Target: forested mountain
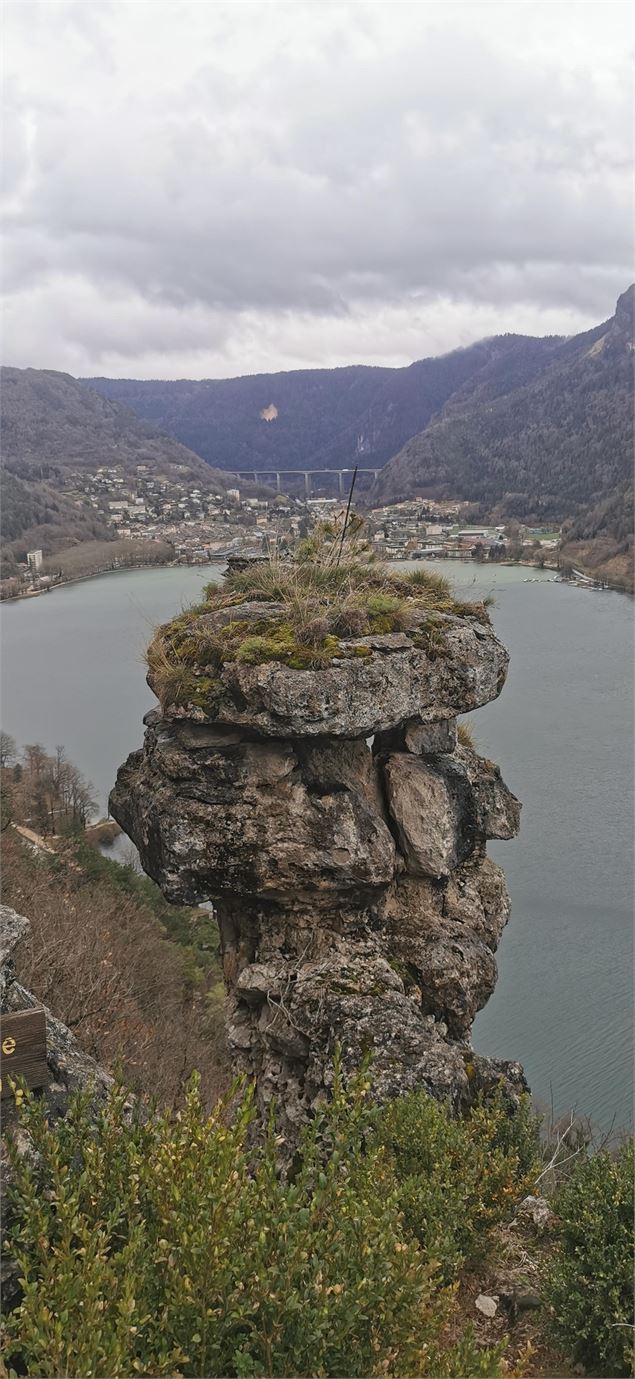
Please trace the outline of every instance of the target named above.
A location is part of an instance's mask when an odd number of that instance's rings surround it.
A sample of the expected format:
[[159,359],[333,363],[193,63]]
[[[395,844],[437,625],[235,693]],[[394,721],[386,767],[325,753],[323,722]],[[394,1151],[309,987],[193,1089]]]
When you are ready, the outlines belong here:
[[163,435],[120,404],[109,401],[66,374],[46,370],[5,368],[1,369],[2,438],[2,463],[0,469],[0,525],[4,573],[12,573],[16,559],[23,559],[25,550],[39,548],[49,554],[75,543],[113,536],[102,515],[74,485],[74,476],[93,472],[101,466],[121,466],[124,472],[135,473],[137,464],[147,464],[152,473],[181,481],[192,477],[201,487],[226,489],[231,480],[226,472],[220,474],[170,436]]
[[132,472],[138,464],[147,464],[154,473],[189,472],[209,483],[227,484],[227,476],[211,473],[199,456],[189,451],[171,436],[165,435],[119,403],[110,401],[66,374],[49,370],[6,368],[0,370],[2,413],[2,456],[4,468],[27,480],[45,478],[54,471],[93,471],[99,467],[119,465]]
[[634,544],[634,493],[632,480],[617,486],[608,496],[580,514],[571,522],[565,524],[562,536],[561,562],[572,567],[579,566],[599,578],[632,592],[634,584],[633,552]]
[[[227,487],[228,471],[351,467],[384,468],[374,488],[375,500],[391,502],[414,494],[470,501],[483,518],[573,523],[566,537],[577,547],[601,540],[603,559],[625,554],[630,542],[622,530],[632,491],[633,433],[633,287],[618,300],[615,316],[590,331],[572,338],[505,335],[399,369],[358,366],[197,381],[76,380],[52,371],[5,369],[2,382],[4,466],[28,486],[35,506],[51,508],[51,490],[60,489],[59,474],[116,463],[132,469],[142,462],[155,473],[190,475],[205,486]],[[13,530],[28,507],[27,496],[13,485],[7,492],[8,522]],[[87,520],[74,508],[79,524]]]
[[105,396],[127,405],[141,416],[175,436],[214,465],[237,470],[360,466],[370,468],[381,468],[412,435],[422,430],[454,394],[484,371],[513,357],[523,346],[532,356],[549,357],[555,341],[508,335],[487,340],[438,358],[425,359],[404,368],[378,368],[359,366],[248,376],[225,380],[142,381],[93,378],[85,382]]
[[22,480],[3,466],[0,470],[0,532],[3,560],[3,574],[13,573],[19,546],[21,559],[25,550],[41,548],[46,554],[72,543],[108,538],[109,531],[101,515],[91,507],[78,509],[73,499],[58,490],[56,474],[49,470],[47,481],[40,478]]
[[[493,360],[450,398],[441,412],[390,461],[376,483],[376,497],[388,501],[412,494],[468,499],[479,504],[484,516],[558,521],[604,503],[632,481],[633,447],[633,311],[635,288],[630,288],[618,301],[615,316],[595,329],[565,341],[541,342],[542,350],[523,340],[502,359]],[[609,502],[604,516],[608,522],[616,507]]]

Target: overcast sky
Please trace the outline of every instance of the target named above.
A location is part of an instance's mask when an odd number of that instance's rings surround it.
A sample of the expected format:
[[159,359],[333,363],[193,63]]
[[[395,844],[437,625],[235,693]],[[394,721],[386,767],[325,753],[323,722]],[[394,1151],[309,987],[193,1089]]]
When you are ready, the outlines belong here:
[[633,36],[627,3],[408,3],[208,2],[204,0],[11,0],[5,4],[4,240],[4,361],[12,364],[130,377],[206,377],[355,362],[401,364],[499,332],[572,333],[607,317],[632,274],[631,157]]

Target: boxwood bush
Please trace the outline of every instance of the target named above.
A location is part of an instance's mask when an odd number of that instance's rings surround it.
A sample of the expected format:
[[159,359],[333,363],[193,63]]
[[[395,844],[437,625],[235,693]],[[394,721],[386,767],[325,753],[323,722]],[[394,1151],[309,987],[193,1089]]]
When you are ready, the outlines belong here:
[[86,1095],[74,1098],[64,1121],[49,1125],[44,1104],[27,1095],[22,1099],[20,1136],[10,1145],[9,1250],[19,1267],[22,1303],[4,1318],[4,1349],[8,1372],[38,1376],[243,1376],[498,1375],[499,1351],[478,1349],[468,1333],[446,1345],[443,1334],[452,1297],[441,1290],[436,1269],[403,1225],[390,1154],[370,1133],[365,1080],[360,1076],[347,1092],[336,1079],[333,1097],[305,1130],[291,1175],[281,1175],[273,1132],[260,1150],[250,1144],[253,1099],[246,1093],[232,1114],[222,1105],[210,1116],[203,1112],[195,1083],[182,1112],[130,1115],[124,1092],[117,1088],[97,1112]]
[[381,1113],[378,1122],[379,1141],[389,1154],[398,1184],[398,1199],[405,1223],[448,1281],[454,1277],[465,1259],[473,1259],[485,1246],[490,1228],[512,1214],[513,1206],[529,1190],[537,1172],[539,1124],[525,1099],[514,1112],[500,1091],[487,1102],[477,1105],[465,1119],[452,1119],[445,1107],[421,1091],[391,1101]]
[[553,1325],[560,1340],[589,1373],[598,1376],[624,1376],[633,1374],[633,1143],[631,1139],[615,1156],[604,1150],[581,1159],[555,1200],[555,1208],[559,1217],[558,1246],[548,1272],[545,1292],[553,1310]]

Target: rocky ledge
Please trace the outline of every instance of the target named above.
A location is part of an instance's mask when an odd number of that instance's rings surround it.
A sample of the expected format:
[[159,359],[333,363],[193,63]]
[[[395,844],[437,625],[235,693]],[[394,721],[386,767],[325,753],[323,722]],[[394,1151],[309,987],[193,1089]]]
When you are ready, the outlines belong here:
[[189,650],[223,634],[225,654],[215,662],[205,695],[172,692],[179,676],[161,677],[151,668],[148,681],[162,694],[162,708],[146,715],[145,745],[122,765],[110,801],[111,812],[138,847],[144,868],[174,903],[213,902],[218,913],[228,995],[228,1036],[236,1068],[255,1076],[263,1115],[274,1097],[281,1131],[293,1145],[299,1124],[331,1081],[336,1044],[349,1070],[371,1052],[373,1089],[380,1099],[418,1086],[462,1109],[482,1090],[504,1079],[512,1097],[525,1086],[520,1066],[479,1057],[469,1044],[472,1021],[495,987],[495,950],[510,911],[503,873],[486,855],[487,839],[514,837],[521,809],[494,766],[457,737],[457,717],[496,697],[504,682],[508,658],[481,609],[409,608],[401,626],[333,638],[320,626],[321,648],[315,657],[276,659],[262,628],[287,626],[284,605],[249,600],[249,623],[259,628],[248,657],[236,655],[237,632],[246,604],[201,611],[178,620],[179,651],[191,667]]

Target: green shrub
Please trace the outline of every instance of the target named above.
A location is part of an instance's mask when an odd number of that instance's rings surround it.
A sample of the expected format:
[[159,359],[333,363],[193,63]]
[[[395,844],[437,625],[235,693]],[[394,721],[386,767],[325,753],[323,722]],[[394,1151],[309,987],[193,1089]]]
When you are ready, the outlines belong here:
[[569,1180],[554,1200],[559,1222],[559,1244],[547,1276],[546,1295],[553,1310],[553,1324],[560,1339],[589,1372],[597,1376],[625,1376],[633,1373],[633,1144],[631,1140],[613,1157],[607,1150],[586,1156],[578,1162]]
[[465,1259],[474,1258],[484,1247],[489,1229],[509,1215],[515,1202],[528,1191],[536,1170],[538,1150],[538,1125],[526,1104],[513,1116],[500,1093],[487,1105],[478,1105],[466,1119],[453,1119],[447,1108],[423,1092],[417,1092],[389,1103],[378,1118],[379,1143],[389,1152],[399,1185],[399,1203],[406,1223],[431,1259],[436,1260],[446,1281],[452,1279]]
[[34,1153],[12,1152],[11,1247],[22,1279],[23,1303],[4,1319],[6,1363],[31,1376],[127,1376],[136,1375],[320,1376],[497,1374],[497,1351],[479,1351],[468,1335],[450,1348],[442,1340],[449,1299],[439,1293],[435,1269],[403,1229],[390,1162],[380,1144],[367,1145],[369,1114],[363,1101],[368,1085],[359,1077],[347,1094],[336,1079],[332,1104],[318,1112],[304,1134],[290,1182],[281,1177],[273,1134],[261,1151],[248,1150],[252,1097],[245,1095],[229,1125],[226,1106],[205,1117],[194,1085],[180,1114],[161,1113],[129,1121],[123,1090],[115,1090],[101,1111],[91,1111],[86,1095],[73,1100],[67,1118],[52,1129],[41,1103],[26,1097],[20,1116]]

